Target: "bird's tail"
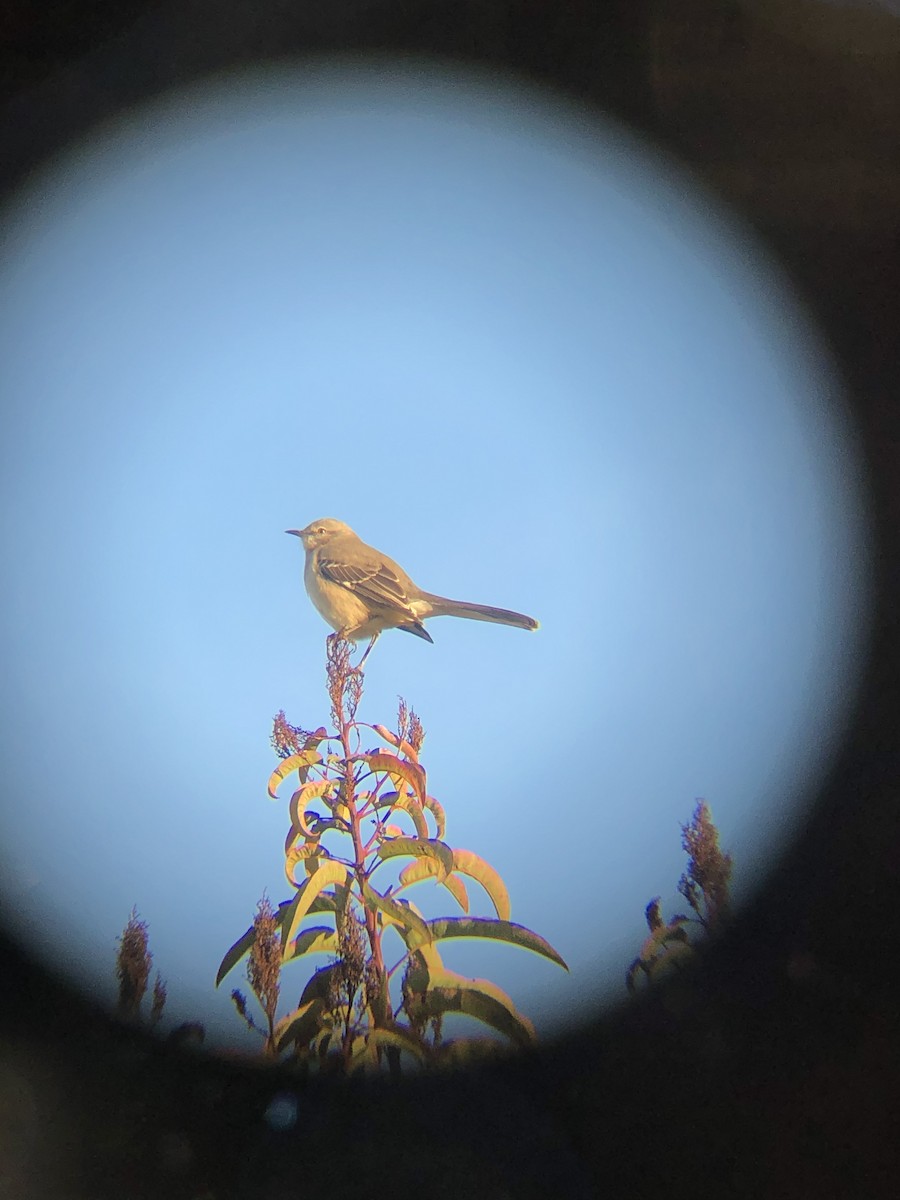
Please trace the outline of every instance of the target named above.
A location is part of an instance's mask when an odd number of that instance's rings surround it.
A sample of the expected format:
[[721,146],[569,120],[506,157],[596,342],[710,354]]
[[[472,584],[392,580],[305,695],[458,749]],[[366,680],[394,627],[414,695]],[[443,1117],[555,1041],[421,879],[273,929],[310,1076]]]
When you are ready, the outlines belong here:
[[446,615],[503,624],[533,631],[539,628],[539,622],[529,616],[505,609],[454,600],[428,593],[422,593],[420,598],[428,603],[431,612],[421,615],[436,616]]

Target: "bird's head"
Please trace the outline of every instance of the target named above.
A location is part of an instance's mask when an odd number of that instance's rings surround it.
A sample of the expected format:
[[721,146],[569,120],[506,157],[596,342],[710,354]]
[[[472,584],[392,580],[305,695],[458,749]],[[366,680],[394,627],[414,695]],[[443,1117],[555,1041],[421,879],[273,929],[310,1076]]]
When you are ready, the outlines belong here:
[[332,518],[322,518],[312,522],[303,529],[293,529],[284,531],[300,538],[306,550],[310,550],[325,544],[334,537],[341,534],[348,534],[353,535],[353,531],[342,521]]

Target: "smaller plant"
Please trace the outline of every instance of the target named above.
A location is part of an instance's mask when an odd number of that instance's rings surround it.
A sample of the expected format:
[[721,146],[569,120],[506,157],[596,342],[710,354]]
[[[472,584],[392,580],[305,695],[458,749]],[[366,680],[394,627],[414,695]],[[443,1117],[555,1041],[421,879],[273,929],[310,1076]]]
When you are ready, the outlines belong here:
[[691,940],[689,927],[696,926],[704,934],[716,933],[727,920],[729,908],[729,884],[732,867],[731,856],[722,852],[719,846],[719,836],[706,803],[702,800],[697,803],[691,822],[682,826],[682,847],[688,855],[688,865],[679,882],[678,891],[687,901],[695,916],[677,914],[667,922],[663,920],[659,897],[652,899],[646,907],[646,918],[650,933],[643,945],[639,955],[631,964],[625,977],[629,992],[635,992],[640,978],[653,982],[670,970],[679,968],[695,955],[695,946]]
[[707,804],[702,800],[697,803],[691,823],[682,826],[682,845],[689,858],[687,870],[682,875],[677,888],[696,915],[689,920],[698,922],[708,934],[713,934],[727,920],[729,908],[729,884],[732,868],[732,857],[722,852],[719,846],[719,835]]
[[[123,1020],[135,1022],[139,1021],[141,1004],[146,993],[153,957],[150,951],[147,923],[139,919],[137,911],[133,908],[119,941],[116,964],[119,987],[117,1013]],[[156,1025],[161,1018],[166,1000],[166,987],[157,970],[149,1020],[151,1026]]]
[[232,990],[232,999],[239,1014],[245,1021],[250,1029],[264,1037],[266,1053],[277,1054],[274,1028],[276,1011],[280,992],[281,948],[279,932],[279,922],[265,893],[258,903],[252,928],[253,938],[247,964],[247,977],[250,987],[266,1018],[266,1029],[261,1029],[254,1021],[247,1009],[246,997],[237,989]]

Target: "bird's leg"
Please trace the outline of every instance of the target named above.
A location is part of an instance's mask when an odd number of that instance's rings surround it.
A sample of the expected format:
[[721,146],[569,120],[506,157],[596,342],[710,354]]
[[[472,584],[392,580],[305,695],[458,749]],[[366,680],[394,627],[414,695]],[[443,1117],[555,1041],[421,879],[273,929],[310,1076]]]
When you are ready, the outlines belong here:
[[379,632],[376,632],[371,639],[362,657],[354,670],[360,673],[364,664],[375,643],[379,636]]

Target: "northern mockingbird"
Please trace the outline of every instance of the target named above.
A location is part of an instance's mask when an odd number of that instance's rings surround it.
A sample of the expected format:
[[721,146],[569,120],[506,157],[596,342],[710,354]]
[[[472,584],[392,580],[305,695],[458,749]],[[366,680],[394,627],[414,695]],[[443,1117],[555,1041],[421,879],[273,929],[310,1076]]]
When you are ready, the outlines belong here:
[[304,582],[311,601],[339,638],[355,642],[365,638],[371,639],[357,669],[361,668],[379,635],[384,629],[397,628],[433,642],[422,621],[432,617],[447,615],[499,623],[534,631],[540,624],[532,618],[513,611],[449,599],[422,591],[392,559],[362,541],[344,522],[331,518],[321,518],[302,529],[285,531],[300,538],[305,550]]

